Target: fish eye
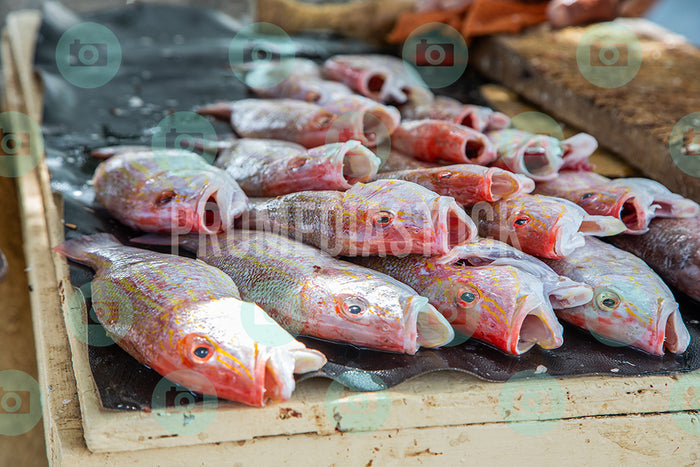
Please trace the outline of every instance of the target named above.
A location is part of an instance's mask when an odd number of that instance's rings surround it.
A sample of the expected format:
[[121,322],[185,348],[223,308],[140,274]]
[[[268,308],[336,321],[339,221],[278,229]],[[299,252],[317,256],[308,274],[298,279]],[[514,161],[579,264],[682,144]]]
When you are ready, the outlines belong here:
[[471,287],[463,287],[458,289],[455,297],[455,303],[458,307],[463,308],[468,308],[474,305],[479,297],[479,292],[475,289]]
[[196,364],[203,363],[211,359],[215,353],[214,347],[207,337],[203,335],[194,333],[196,334],[189,334],[183,339],[182,343],[187,357],[191,362]]
[[587,193],[584,193],[581,197],[582,200],[589,198],[595,194],[591,192]]
[[443,180],[451,178],[453,174],[451,173],[453,172],[445,171],[438,174],[438,178],[441,180]]
[[392,223],[393,219],[393,214],[387,211],[380,211],[375,213],[372,218],[372,222],[375,227],[384,228],[388,226]]
[[168,190],[160,193],[156,199],[154,203],[158,206],[163,206],[169,203],[175,198],[176,194],[175,192]]
[[209,353],[209,348],[205,346],[199,346],[195,348],[193,352],[196,357],[203,359],[207,357]]
[[529,217],[525,216],[518,216],[513,222],[514,225],[517,226],[522,226],[528,223],[530,219]]
[[605,291],[598,294],[596,298],[596,303],[598,307],[602,310],[607,311],[612,311],[616,309],[619,305],[621,300],[619,296],[615,293],[610,291]]
[[341,296],[341,308],[345,315],[352,318],[361,316],[367,311],[368,307],[367,303],[363,299],[359,297],[353,296]]

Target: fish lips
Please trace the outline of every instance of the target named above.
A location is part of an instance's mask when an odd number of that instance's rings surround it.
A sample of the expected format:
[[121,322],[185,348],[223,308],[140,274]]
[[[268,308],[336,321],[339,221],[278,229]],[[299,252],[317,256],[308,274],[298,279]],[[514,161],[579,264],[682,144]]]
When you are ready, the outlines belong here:
[[457,203],[452,197],[440,196],[435,200],[431,211],[434,227],[436,234],[436,246],[435,251],[429,252],[435,254],[444,254],[448,252],[455,246],[462,243],[471,241],[476,238],[478,230],[475,223]]
[[208,186],[202,191],[197,200],[194,223],[193,227],[196,231],[209,234],[215,234],[219,232],[228,230],[233,226],[234,220],[247,210],[248,205],[248,201],[246,196],[235,181],[230,176],[226,183],[213,183]]
[[659,298],[659,307],[658,320],[656,324],[655,332],[652,337],[652,347],[649,351],[656,355],[663,355],[665,349],[672,353],[679,354],[684,352],[687,348],[690,342],[690,335],[684,323],[681,315],[679,311],[677,302],[671,300]]
[[445,317],[430,304],[428,299],[421,296],[416,295],[405,298],[399,298],[401,305],[405,308],[404,321],[405,327],[403,347],[404,352],[411,355],[415,354],[419,347],[434,348],[442,346],[450,342],[454,339],[454,330]]
[[557,319],[548,301],[534,295],[526,295],[518,297],[515,316],[508,340],[508,351],[516,356],[528,351],[536,344],[545,349],[552,349],[560,347],[563,343],[563,328]]

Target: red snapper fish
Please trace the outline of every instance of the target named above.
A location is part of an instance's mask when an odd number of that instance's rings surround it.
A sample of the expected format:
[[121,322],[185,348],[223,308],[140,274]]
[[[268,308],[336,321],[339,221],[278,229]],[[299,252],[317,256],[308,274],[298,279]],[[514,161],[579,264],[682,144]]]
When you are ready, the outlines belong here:
[[[401,117],[396,107],[384,105],[365,97],[357,95],[351,95],[324,102],[321,106],[326,110],[342,117],[338,118],[343,125],[335,124],[339,133],[345,130],[345,135],[341,134],[337,136],[330,134],[330,138],[336,137],[340,141],[344,141],[350,138],[360,140],[365,146],[376,146],[389,138],[400,124]],[[362,130],[354,134],[348,134],[345,128],[349,127]],[[345,124],[345,120],[349,121],[350,125]]]
[[663,355],[665,350],[676,354],[683,353],[689,345],[690,338],[673,295],[666,285],[647,265],[644,261],[631,254],[591,237],[587,237],[585,246],[576,250],[564,259],[544,260],[555,271],[576,281],[588,283],[593,289],[594,299],[584,306],[559,310],[557,314],[562,319],[589,331],[602,342],[630,346],[655,355]]
[[242,314],[247,311],[251,318],[269,322],[269,317],[255,304],[242,301],[235,283],[223,272],[200,261],[123,246],[117,239],[107,233],[67,240],[54,249],[62,254],[95,269],[96,274],[92,284],[92,302],[96,315],[111,338],[135,359],[173,381],[193,391],[256,406],[264,406],[267,400],[284,401],[290,398],[295,385],[293,374],[318,370],[327,361],[321,353],[307,348],[278,326],[274,330],[277,335],[288,335],[284,345],[269,346],[256,341],[247,331]]
[[642,259],[669,285],[676,288],[700,303],[700,216],[690,218],[658,218],[651,221],[647,232],[642,235],[619,235],[605,240],[615,246],[631,253]]
[[626,234],[641,234],[646,233],[650,220],[656,217],[687,218],[700,215],[700,206],[693,201],[672,192],[658,182],[643,178],[620,178],[612,180],[596,173],[583,171],[562,171],[557,179],[537,184],[536,192],[567,199],[579,205],[591,214],[614,216],[624,222],[627,227]]
[[391,142],[393,147],[401,153],[429,162],[442,161],[483,165],[493,162],[497,156],[496,148],[485,135],[475,130],[452,122],[436,120],[415,120],[403,122],[392,135]]
[[432,99],[426,99],[421,102],[409,98],[408,102],[400,107],[400,111],[403,118],[407,120],[417,120],[428,119],[448,121],[472,128],[480,132],[501,130],[507,128],[510,124],[510,118],[504,114],[483,106],[464,104],[453,98],[442,96],[436,96]]
[[585,133],[580,133],[562,141],[550,136],[531,133],[515,129],[503,129],[505,130],[487,132],[487,136],[498,149],[498,158],[492,165],[526,175],[536,181],[544,181],[556,178],[560,169],[591,169],[587,162],[589,157],[597,148],[598,144],[594,137]]
[[324,62],[322,69],[323,75],[332,80],[344,83],[357,93],[383,103],[405,103],[414,87],[424,89],[415,78],[413,78],[400,58],[388,55],[370,55],[336,55]]
[[492,202],[530,192],[534,189],[535,185],[530,178],[501,169],[469,164],[458,164],[449,166],[404,170],[389,172],[383,172],[377,175],[377,179],[395,179],[408,181],[419,184],[440,195],[453,197],[457,203],[463,206],[471,206],[480,202]]
[[243,226],[251,229],[275,231],[314,246],[332,254],[346,256],[426,254],[439,254],[447,252],[452,246],[474,238],[476,234],[476,226],[453,198],[439,195],[414,183],[398,180],[381,180],[365,184],[358,183],[345,192],[329,191],[300,192],[269,199],[252,199],[248,213],[243,219]]
[[403,258],[389,257],[371,257],[354,259],[360,264],[387,274],[413,287],[443,314],[457,332],[483,341],[509,354],[519,355],[529,350],[536,344],[546,349],[558,348],[563,342],[563,330],[556,317],[547,298],[543,295],[543,287],[539,279],[520,269],[508,265],[472,267],[463,263],[457,250],[459,246],[446,255],[429,257],[417,255],[411,255]]
[[[290,333],[353,344],[357,346],[412,355],[421,347],[434,348],[449,343],[454,336],[451,326],[428,302],[427,298],[418,295],[413,289],[381,273],[337,259],[313,247],[267,232],[245,231],[233,231],[217,236],[202,236],[192,235],[178,238],[179,243],[192,251],[198,251],[198,258],[228,274],[237,285],[243,299],[257,303]],[[148,236],[135,240],[149,243],[168,243],[172,239]]]
[[540,195],[523,195],[500,200],[494,203],[479,203],[472,207],[471,215],[478,227],[480,236],[492,238],[505,242],[527,253],[544,258],[563,258],[584,244],[586,235],[606,236],[619,234],[625,230],[624,224],[618,219],[608,216],[598,216],[590,215],[577,205],[567,200]]
[[228,142],[215,161],[216,166],[227,171],[238,183],[248,196],[267,197],[287,194],[299,191],[320,190],[346,190],[356,183],[370,181],[376,174],[380,160],[372,151],[365,147],[358,141],[352,140],[342,143],[334,143],[308,149],[298,144],[285,141],[245,138]]
[[512,266],[522,270],[538,278],[542,283],[545,295],[549,297],[550,303],[554,309],[570,308],[586,304],[592,300],[592,288],[587,284],[574,281],[557,273],[542,261],[507,244],[493,239],[478,238],[472,241],[458,245],[444,257],[445,261],[460,261],[475,266],[491,265],[496,266]]
[[120,146],[100,149],[93,152],[97,157],[110,157],[105,161],[99,164],[92,179],[96,198],[119,221],[132,228],[151,232],[203,232],[212,233],[230,228],[234,220],[247,208],[247,198],[234,179],[224,171],[209,164],[197,154],[181,150],[171,150],[153,151],[150,147]]

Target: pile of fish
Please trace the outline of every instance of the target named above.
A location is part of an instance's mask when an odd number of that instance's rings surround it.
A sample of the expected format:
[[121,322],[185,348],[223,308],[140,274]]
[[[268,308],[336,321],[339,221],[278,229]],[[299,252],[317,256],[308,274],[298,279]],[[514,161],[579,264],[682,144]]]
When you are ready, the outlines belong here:
[[[271,88],[256,87],[275,67],[246,69],[246,81],[257,98],[200,106],[199,113],[229,121],[233,132],[211,143],[219,152],[212,166],[194,152],[125,145],[94,150],[93,155],[104,159],[93,177],[96,199],[122,223],[148,234],[130,240],[141,245],[177,244],[197,255],[198,260],[122,245],[108,233],[72,239],[56,247],[59,252],[96,270],[92,298],[96,313],[109,335],[135,358],[164,375],[187,368],[212,383],[204,386],[197,378],[176,381],[192,390],[257,406],[291,397],[295,374],[319,370],[327,361],[320,352],[305,347],[294,336],[308,336],[382,351],[414,354],[421,348],[438,348],[452,342],[456,332],[479,340],[507,354],[519,355],[536,346],[554,350],[565,342],[561,320],[589,331],[602,342],[621,343],[654,355],[685,352],[690,338],[668,284],[700,301],[700,206],[647,179],[608,179],[592,172],[587,160],[598,144],[592,136],[582,133],[564,140],[510,128],[508,116],[433,93],[407,74],[402,61],[392,56],[334,56],[321,65],[297,58],[290,75]],[[377,148],[388,142],[392,150],[383,156]]]

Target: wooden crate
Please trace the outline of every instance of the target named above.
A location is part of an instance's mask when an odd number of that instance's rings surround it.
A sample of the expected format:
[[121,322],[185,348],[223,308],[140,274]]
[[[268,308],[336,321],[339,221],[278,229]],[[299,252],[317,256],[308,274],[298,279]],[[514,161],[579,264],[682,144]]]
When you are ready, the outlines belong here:
[[[489,383],[458,372],[437,372],[407,381],[381,394],[367,394],[372,407],[377,399],[389,405],[385,420],[371,431],[353,432],[347,416],[347,398],[327,403],[330,380],[314,379],[300,383],[291,401],[259,409],[221,402],[209,427],[192,436],[175,436],[159,424],[154,413],[113,411],[102,408],[89,368],[86,346],[67,331],[62,308],[72,293],[66,261],[50,249],[64,238],[59,204],[50,191],[47,166],[42,162],[37,169],[19,179],[25,252],[29,278],[40,385],[44,395],[43,414],[48,458],[54,465],[155,464],[180,465],[279,465],[384,465],[465,463],[502,464],[620,463],[689,464],[696,462],[700,451],[698,431],[682,429],[676,419],[690,423],[698,414],[689,410],[672,411],[669,403],[676,376],[657,376],[632,378],[582,377],[555,379],[563,400],[562,411],[555,419],[506,423],[498,400],[507,383]],[[34,11],[21,11],[10,14],[2,40],[3,69],[6,86],[6,109],[24,112],[41,122],[41,89],[32,72],[33,40],[41,17]]]

